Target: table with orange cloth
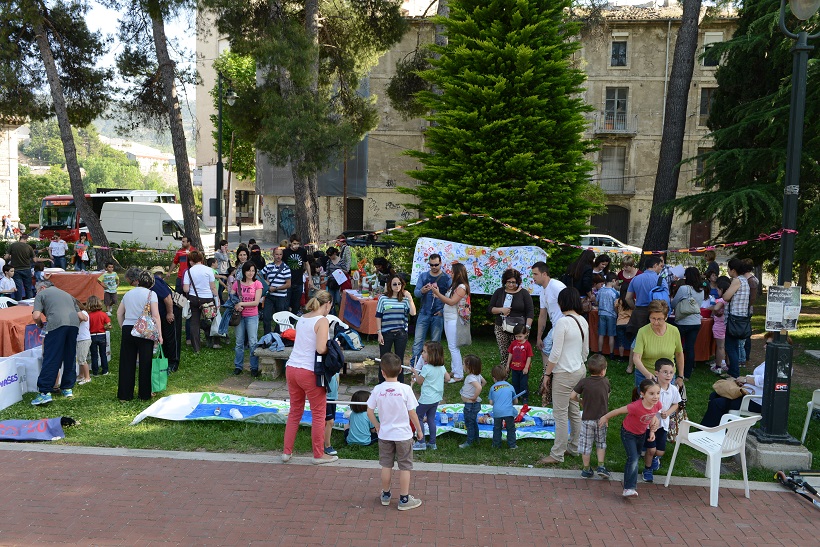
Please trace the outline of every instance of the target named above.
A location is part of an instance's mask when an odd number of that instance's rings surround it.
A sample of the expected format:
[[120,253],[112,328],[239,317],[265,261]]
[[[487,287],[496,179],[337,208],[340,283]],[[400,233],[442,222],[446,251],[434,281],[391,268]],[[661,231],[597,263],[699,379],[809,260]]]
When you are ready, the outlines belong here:
[[94,295],[103,301],[104,295],[104,291],[103,287],[98,281],[99,276],[104,272],[59,272],[50,273],[49,280],[57,287],[67,292],[80,301],[85,302],[89,296]]
[[354,329],[363,334],[378,334],[378,330],[376,322],[376,313],[378,302],[378,298],[362,298],[343,290],[341,297],[341,301],[339,315],[340,319]]
[[[696,341],[695,354],[696,361],[709,361],[714,355],[716,346],[712,331],[713,319],[701,317],[701,327]],[[593,309],[589,314],[590,352],[598,351],[598,309]],[[609,343],[608,337],[604,336],[604,347],[602,352],[605,356],[610,354]]]
[[18,305],[0,309],[0,356],[7,357],[43,344],[40,336],[41,330],[34,323],[32,319],[33,306]]

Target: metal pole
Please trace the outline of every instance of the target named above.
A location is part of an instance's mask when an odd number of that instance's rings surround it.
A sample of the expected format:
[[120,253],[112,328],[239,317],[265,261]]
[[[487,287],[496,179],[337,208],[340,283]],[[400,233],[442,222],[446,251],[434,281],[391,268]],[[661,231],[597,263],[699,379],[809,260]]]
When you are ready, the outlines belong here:
[[[808,34],[804,31],[795,34],[787,30],[785,24],[785,1],[781,0],[779,24],[781,31],[796,42],[793,48],[792,86],[786,164],[783,212],[783,229],[796,230],[806,91],[808,54],[814,48],[808,45]],[[772,343],[767,344],[762,405],[762,418],[760,428],[750,431],[763,443],[800,444],[798,440],[790,436],[787,430],[792,370],[793,352],[785,331],[777,333]],[[791,286],[795,244],[795,233],[783,233],[781,241],[778,274],[778,286]]]
[[217,149],[216,178],[216,199],[217,206],[215,238],[214,248],[219,250],[219,242],[223,239],[222,235],[223,229],[222,206],[223,194],[223,173],[222,150],[222,103],[223,99],[222,86],[222,77],[221,73],[217,71],[218,75],[218,114]]

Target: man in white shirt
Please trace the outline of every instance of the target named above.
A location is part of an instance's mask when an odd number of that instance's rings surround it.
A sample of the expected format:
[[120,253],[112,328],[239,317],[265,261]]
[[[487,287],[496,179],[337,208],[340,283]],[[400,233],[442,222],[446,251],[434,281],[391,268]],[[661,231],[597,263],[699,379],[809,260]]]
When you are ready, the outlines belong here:
[[66,255],[68,248],[67,243],[55,233],[51,238],[51,242],[48,247],[49,255],[55,268],[61,268],[65,270],[67,266]]
[[[553,332],[553,327],[563,314],[558,303],[558,294],[567,286],[563,283],[550,277],[549,268],[545,262],[540,261],[531,266],[533,282],[540,287],[540,308],[537,335],[537,347],[542,353],[542,360],[545,367],[552,348]],[[544,338],[547,315],[550,319],[551,328]]]

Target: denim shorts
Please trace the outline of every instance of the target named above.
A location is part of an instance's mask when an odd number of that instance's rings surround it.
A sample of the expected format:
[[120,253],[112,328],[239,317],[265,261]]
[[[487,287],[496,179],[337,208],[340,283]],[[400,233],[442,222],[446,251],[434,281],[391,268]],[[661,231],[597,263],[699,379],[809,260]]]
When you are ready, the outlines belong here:
[[616,333],[616,324],[617,318],[608,316],[599,315],[598,324],[598,332],[599,336],[610,336],[614,337]]

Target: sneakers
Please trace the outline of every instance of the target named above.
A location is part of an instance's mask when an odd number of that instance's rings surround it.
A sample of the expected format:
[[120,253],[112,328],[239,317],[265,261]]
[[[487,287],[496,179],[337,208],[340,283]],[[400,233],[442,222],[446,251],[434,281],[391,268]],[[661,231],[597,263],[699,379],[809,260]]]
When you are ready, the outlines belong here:
[[100,374],[102,376],[107,376],[111,373],[109,371],[105,371]]
[[638,492],[634,489],[624,489],[623,492],[623,497],[636,497],[638,496]]
[[335,456],[337,455],[337,451],[332,446],[328,446],[324,448],[324,452],[326,455]]
[[382,505],[385,506],[389,506],[391,501],[391,497],[392,497],[390,492],[385,492],[383,491],[380,496],[380,500]]
[[51,403],[53,400],[51,393],[41,393],[31,401],[31,405],[35,406],[40,405]]
[[649,483],[653,483],[654,481],[653,470],[650,468],[643,470],[643,481]]
[[320,465],[337,461],[339,456],[333,455],[326,455],[319,458],[313,458],[312,462],[315,465]]
[[611,478],[611,474],[609,470],[608,470],[603,466],[599,466],[596,471],[596,472],[600,478],[605,479],[609,479]]
[[420,506],[422,504],[422,500],[415,498],[412,496],[408,496],[408,500],[405,502],[400,501],[398,506],[398,510],[401,511],[410,510]]
[[587,468],[589,469],[582,469],[581,474],[582,478],[590,478],[594,476],[594,473],[591,468]]
[[423,451],[427,449],[427,445],[425,441],[416,441],[413,445],[412,449],[415,451]]
[[460,450],[461,449],[465,449],[468,448],[472,446],[472,443],[466,442],[459,445]]
[[251,376],[255,378],[260,376],[261,375],[261,371],[257,369],[251,371]]
[[243,369],[241,368],[234,368],[233,375],[240,375],[243,373]]
[[284,452],[281,456],[281,459],[282,463],[286,463],[290,461],[292,457],[292,454],[284,454]]
[[85,380],[87,379],[82,379],[77,382],[78,385],[83,385],[87,384],[91,382],[91,379]]
[[654,456],[656,457],[653,457],[651,468],[653,472],[657,471],[660,469],[661,465],[660,457]]
[[434,443],[427,443],[427,450],[433,450],[433,451],[437,450],[437,445]]
[[71,389],[62,389],[61,391],[61,395],[64,397],[69,398],[73,397],[73,390]]

